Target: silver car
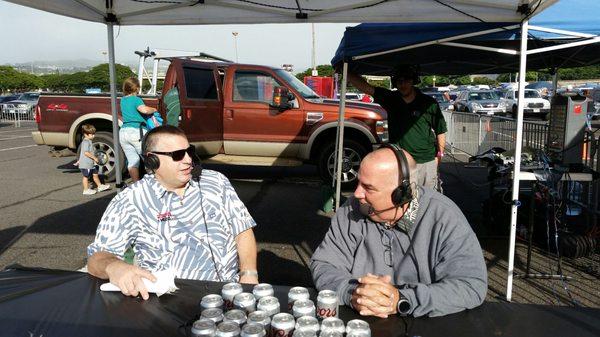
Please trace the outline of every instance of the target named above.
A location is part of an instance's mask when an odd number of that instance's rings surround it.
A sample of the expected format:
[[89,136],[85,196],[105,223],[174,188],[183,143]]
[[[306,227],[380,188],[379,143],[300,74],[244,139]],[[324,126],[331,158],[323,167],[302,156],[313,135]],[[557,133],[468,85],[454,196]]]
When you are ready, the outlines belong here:
[[454,104],[455,111],[476,113],[486,115],[505,115],[507,107],[506,102],[500,99],[496,92],[492,90],[470,90],[461,92],[455,101]]
[[23,115],[32,113],[33,109],[37,104],[40,94],[36,92],[28,92],[22,94],[15,100],[10,101],[2,103],[1,111],[5,114],[19,114]]

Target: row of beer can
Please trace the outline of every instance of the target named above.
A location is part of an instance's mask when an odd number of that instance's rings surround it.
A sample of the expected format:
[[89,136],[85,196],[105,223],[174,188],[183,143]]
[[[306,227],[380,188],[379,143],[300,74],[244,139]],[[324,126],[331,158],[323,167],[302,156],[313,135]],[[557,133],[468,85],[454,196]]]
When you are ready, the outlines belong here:
[[[270,284],[264,283],[255,285],[252,293],[243,291],[241,284],[237,283],[229,283],[224,285],[220,294],[210,294],[203,297],[200,303],[201,309],[220,309],[223,311],[234,309],[238,309],[248,313],[258,310],[267,312],[269,316],[273,316],[281,311],[281,305],[276,297],[274,297],[274,289]],[[294,287],[289,290],[288,295],[287,311],[295,317],[312,316],[322,319],[329,317],[338,317],[338,310],[339,306],[336,292],[329,290],[324,290],[319,292],[316,305],[309,297],[309,293],[307,289],[303,287]]]
[[362,320],[350,320],[346,326],[341,319],[333,317],[326,318],[320,323],[315,317],[309,316],[305,316],[295,319],[290,313],[279,313],[271,317],[261,311],[255,311],[247,316],[239,309],[234,309],[227,313],[236,312],[235,318],[231,316],[218,323],[206,317],[202,317],[193,324],[191,331],[193,337],[318,337],[343,337],[345,333],[347,337],[371,337],[371,332],[368,323]]
[[255,285],[252,292],[244,292],[240,283],[229,283],[223,286],[220,294],[210,294],[203,297],[200,303],[202,310],[200,319],[193,324],[192,335],[199,337],[215,336],[220,337],[233,337],[237,336],[252,337],[314,337],[318,336],[329,337],[342,336],[345,332],[348,337],[366,337],[370,336],[369,324],[361,320],[350,321],[347,326],[338,318],[338,305],[337,295],[334,291],[326,290],[319,292],[316,305],[310,299],[308,289],[301,287],[292,287],[288,293],[287,313],[281,311],[281,305],[274,295],[274,289],[270,284],[264,283]]

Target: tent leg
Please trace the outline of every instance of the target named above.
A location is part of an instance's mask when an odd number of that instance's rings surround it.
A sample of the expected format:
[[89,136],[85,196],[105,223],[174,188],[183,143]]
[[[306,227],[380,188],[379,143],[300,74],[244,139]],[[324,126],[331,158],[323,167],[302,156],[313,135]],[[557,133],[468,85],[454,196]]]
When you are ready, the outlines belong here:
[[122,173],[120,169],[121,165],[120,146],[118,132],[119,134],[119,126],[117,110],[116,73],[114,47],[114,29],[113,31],[114,23],[112,22],[107,22],[108,45],[109,65],[110,89],[111,99],[113,144],[115,153],[116,187],[121,187],[122,181]]
[[507,301],[511,301],[512,293],[514,266],[515,245],[516,237],[516,225],[517,219],[519,191],[520,179],[519,181],[522,149],[523,123],[524,97],[524,86],[526,71],[528,24],[528,19],[522,23],[521,30],[520,63],[518,85],[518,106],[517,123],[513,178],[511,216],[510,229],[507,289],[506,297]]
[[335,206],[336,212],[339,208],[341,193],[341,173],[343,148],[344,132],[344,124],[345,104],[346,98],[345,98],[347,87],[347,79],[348,65],[346,62],[343,64],[342,85],[340,96],[340,100],[338,120],[338,136],[336,149],[337,153],[336,152],[335,170],[334,170],[336,178],[335,181],[336,185],[335,194]]

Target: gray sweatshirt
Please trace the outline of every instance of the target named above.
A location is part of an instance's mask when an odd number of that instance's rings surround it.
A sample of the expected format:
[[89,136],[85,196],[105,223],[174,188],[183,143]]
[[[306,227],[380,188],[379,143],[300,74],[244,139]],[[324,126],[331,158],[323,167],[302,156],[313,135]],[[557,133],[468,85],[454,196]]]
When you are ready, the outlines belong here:
[[[357,284],[357,278],[370,273],[381,275],[391,275],[392,281],[400,290],[401,295],[411,303],[411,316],[442,316],[478,306],[485,300],[487,289],[487,272],[480,245],[474,233],[461,211],[451,200],[439,193],[427,188],[419,187],[419,205],[415,221],[407,233],[396,226],[388,229],[384,225],[373,222],[359,212],[359,201],[352,197],[339,209],[332,220],[331,225],[322,242],[313,255],[311,261],[311,270],[316,288],[320,290],[327,289],[337,291],[342,304],[350,305],[351,295]],[[391,246],[391,254],[386,249],[386,245]]]

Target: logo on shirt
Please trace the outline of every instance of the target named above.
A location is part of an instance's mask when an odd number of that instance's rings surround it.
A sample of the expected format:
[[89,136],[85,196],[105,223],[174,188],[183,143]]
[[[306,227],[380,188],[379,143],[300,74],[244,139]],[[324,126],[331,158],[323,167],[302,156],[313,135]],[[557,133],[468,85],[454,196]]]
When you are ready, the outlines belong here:
[[174,218],[170,211],[168,211],[164,213],[159,213],[157,216],[158,221],[162,221],[160,222],[167,221],[175,219]]

